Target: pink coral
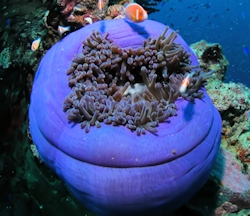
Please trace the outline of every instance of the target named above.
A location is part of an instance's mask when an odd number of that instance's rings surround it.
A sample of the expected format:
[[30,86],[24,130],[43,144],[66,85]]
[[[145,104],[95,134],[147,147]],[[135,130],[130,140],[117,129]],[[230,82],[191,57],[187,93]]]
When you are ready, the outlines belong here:
[[63,19],[67,21],[67,22],[79,24],[82,26],[85,26],[92,23],[96,22],[96,21],[105,19],[106,12],[109,1],[107,0],[103,0],[103,7],[101,11],[97,6],[98,1],[96,0],[57,0],[57,4],[62,8],[61,14],[63,15]]
[[62,14],[65,14],[63,15],[71,13],[77,2],[77,0],[58,0],[57,3],[59,6],[64,7],[63,11],[62,9]]
[[[217,177],[221,182],[224,187],[228,188],[234,192],[241,193],[245,192],[245,191],[250,189],[250,174],[248,175],[244,175],[241,171],[241,167],[239,163],[235,160],[234,159],[231,152],[223,147],[222,147],[218,155],[213,171],[212,170],[213,175]],[[221,171],[223,168],[223,172]]]

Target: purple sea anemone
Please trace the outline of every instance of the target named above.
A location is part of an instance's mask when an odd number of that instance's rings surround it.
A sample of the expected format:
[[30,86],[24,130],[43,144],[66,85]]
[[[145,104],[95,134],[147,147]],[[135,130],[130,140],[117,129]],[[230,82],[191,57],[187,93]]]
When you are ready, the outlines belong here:
[[[220,143],[221,125],[221,119],[218,112],[212,103],[204,88],[205,80],[211,74],[199,71],[197,58],[184,41],[178,34],[160,23],[148,20],[138,24],[128,22],[124,19],[98,22],[87,26],[69,35],[52,47],[44,57],[37,72],[33,88],[29,113],[30,121],[30,129],[33,140],[43,161],[64,180],[74,195],[87,207],[98,215],[153,215],[171,212],[187,202],[205,183],[211,170]],[[190,82],[185,92],[180,93],[179,88],[186,76],[190,76]]]

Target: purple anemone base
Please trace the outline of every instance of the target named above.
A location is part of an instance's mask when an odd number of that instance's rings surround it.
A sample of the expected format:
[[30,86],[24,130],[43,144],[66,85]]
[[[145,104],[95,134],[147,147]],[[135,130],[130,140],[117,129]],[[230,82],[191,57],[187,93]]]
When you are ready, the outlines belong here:
[[[144,40],[149,37],[157,38],[167,26],[160,23],[148,20],[135,25],[121,18],[120,20],[101,21],[83,28],[67,36],[52,47],[43,58],[41,62],[35,78],[29,111],[30,125],[30,131],[34,142],[43,161],[47,165],[66,182],[69,188],[81,203],[98,215],[156,215],[173,211],[187,202],[204,184],[208,178],[219,147],[221,136],[221,117],[206,92],[202,99],[195,99],[194,103],[188,101],[181,98],[177,99],[176,103],[178,110],[178,115],[170,118],[159,124],[157,133],[153,134],[147,131],[145,135],[139,135],[123,126],[114,126],[101,123],[101,128],[91,127],[88,134],[78,124],[67,121],[67,115],[63,110],[63,102],[65,98],[71,91],[66,73],[74,56],[82,50],[82,41],[91,34],[92,30],[109,33],[109,38],[113,39],[115,44],[123,48],[129,47],[136,48],[142,45]],[[184,48],[192,53],[191,58],[193,65],[198,65],[197,59],[183,39],[179,35],[174,43],[180,43]]]

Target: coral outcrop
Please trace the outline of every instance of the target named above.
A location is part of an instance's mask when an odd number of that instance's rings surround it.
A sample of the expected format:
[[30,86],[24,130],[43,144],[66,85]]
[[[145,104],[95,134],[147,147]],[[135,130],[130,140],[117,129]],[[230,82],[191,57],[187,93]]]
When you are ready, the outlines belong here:
[[223,83],[228,62],[222,52],[221,46],[218,44],[210,44],[203,40],[190,46],[195,51],[203,70],[215,70],[216,72],[213,76],[214,78],[209,80],[206,88],[213,101],[213,102],[220,112],[223,120],[222,123],[222,138],[221,147],[212,174],[211,178],[220,180],[219,181],[220,186],[219,193],[221,207],[216,208],[214,215],[220,215],[228,214],[233,215],[239,215],[247,209],[249,209],[250,203],[249,205],[250,190],[250,161],[249,157],[250,139],[250,135],[249,131],[250,127],[250,120],[249,116],[250,110],[250,89],[242,84],[230,82],[228,83]]
[[209,43],[204,40],[195,43],[190,45],[190,46],[197,56],[200,64],[201,69],[205,71],[209,71],[213,70],[217,72],[212,76],[216,79],[220,80],[224,80],[227,67],[229,63],[223,53],[221,45],[217,43]]

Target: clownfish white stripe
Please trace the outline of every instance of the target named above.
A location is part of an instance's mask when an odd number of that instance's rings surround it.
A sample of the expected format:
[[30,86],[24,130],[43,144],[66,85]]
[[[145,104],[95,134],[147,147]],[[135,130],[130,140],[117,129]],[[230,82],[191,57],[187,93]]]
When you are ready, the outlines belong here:
[[191,74],[189,74],[182,80],[179,90],[181,94],[187,93],[186,92],[188,86],[189,86],[191,78]]
[[136,22],[141,22],[147,19],[148,18],[147,11],[140,5],[136,3],[131,3],[129,4],[125,7],[124,12],[125,17],[131,21]]
[[41,37],[38,38],[32,42],[31,49],[32,51],[36,51],[38,48],[41,41]]
[[137,8],[136,13],[136,21],[140,20],[139,19],[139,10]]

